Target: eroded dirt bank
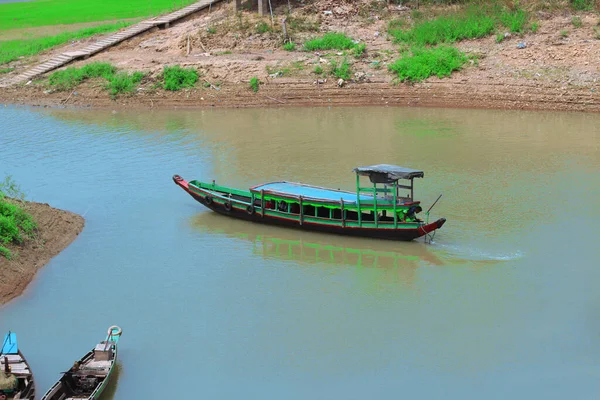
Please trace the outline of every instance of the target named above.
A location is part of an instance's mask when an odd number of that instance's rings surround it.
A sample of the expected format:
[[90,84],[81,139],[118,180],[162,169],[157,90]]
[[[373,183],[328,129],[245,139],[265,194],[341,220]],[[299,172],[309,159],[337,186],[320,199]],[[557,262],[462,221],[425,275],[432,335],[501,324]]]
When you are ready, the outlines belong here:
[[[134,94],[111,98],[101,80],[87,81],[70,91],[55,91],[44,78],[19,87],[0,89],[0,103],[48,106],[123,108],[234,107],[360,105],[419,106],[576,111],[600,112],[600,20],[595,12],[574,12],[567,9],[549,11],[528,10],[530,21],[539,27],[522,34],[509,34],[499,44],[495,35],[486,38],[459,42],[456,47],[477,59],[448,78],[441,79],[433,77],[416,84],[394,82],[394,76],[387,67],[399,57],[399,47],[386,32],[390,20],[402,20],[408,25],[415,14],[414,8],[391,5],[374,9],[372,4],[386,4],[364,0],[340,3],[324,0],[294,3],[293,13],[287,17],[290,38],[298,45],[296,51],[284,51],[280,23],[287,10],[287,1],[273,1],[275,9],[274,26],[269,17],[261,18],[252,12],[234,13],[227,2],[208,13],[201,13],[168,29],[152,31],[85,60],[71,64],[77,67],[93,61],[108,62],[125,71],[140,71],[147,74]],[[366,46],[366,53],[359,57],[337,51],[311,52],[301,51],[302,42],[325,32],[343,32]],[[201,78],[194,88],[171,92],[162,89],[160,82],[162,70],[167,64],[196,68]],[[50,54],[76,50],[103,38],[93,38],[77,42],[32,59],[16,62],[14,75]],[[336,78],[327,73],[333,65],[343,59],[350,61],[352,74],[340,87]],[[251,91],[248,83],[253,76],[262,82],[257,93]],[[418,12],[446,13],[447,9],[422,10]]]
[[0,256],[0,304],[4,304],[22,293],[34,277],[38,270],[64,249],[77,237],[84,227],[84,218],[74,213],[53,208],[47,204],[27,202],[27,209],[38,224],[37,239],[26,239],[21,246],[11,245],[7,246],[15,256],[10,261]]

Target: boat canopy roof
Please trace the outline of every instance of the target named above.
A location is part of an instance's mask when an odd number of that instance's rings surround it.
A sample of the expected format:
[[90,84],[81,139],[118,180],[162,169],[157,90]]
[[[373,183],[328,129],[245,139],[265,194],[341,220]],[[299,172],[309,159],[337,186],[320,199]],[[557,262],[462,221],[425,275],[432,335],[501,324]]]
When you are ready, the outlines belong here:
[[[341,198],[348,203],[356,203],[357,199],[356,193],[349,192],[312,186],[299,183],[289,182],[274,182],[256,186],[250,189],[254,192],[259,192],[262,190],[274,194],[291,197],[297,197],[301,196],[307,199],[312,199],[326,201],[339,202]],[[368,195],[361,195],[360,197],[361,201],[373,201],[373,197]]]
[[1,348],[0,349],[0,354],[17,354],[18,352],[18,347],[16,334],[12,332],[9,332],[9,333],[5,335],[3,343]]
[[355,172],[359,175],[368,176],[373,183],[392,183],[400,179],[424,178],[424,171],[416,170],[394,165],[386,164],[377,164],[377,165],[358,167],[353,170]]

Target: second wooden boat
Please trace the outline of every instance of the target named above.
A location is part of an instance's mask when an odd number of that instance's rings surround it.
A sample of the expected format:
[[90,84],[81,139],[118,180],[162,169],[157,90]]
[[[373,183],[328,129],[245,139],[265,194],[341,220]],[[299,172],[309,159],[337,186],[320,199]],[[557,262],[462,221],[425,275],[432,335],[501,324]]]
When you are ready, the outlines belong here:
[[102,341],[78,361],[66,372],[62,376],[43,397],[42,400],[65,400],[98,399],[106,387],[113,371],[117,360],[118,349],[117,345],[122,332],[121,328],[117,326],[110,326],[106,339]]
[[35,399],[35,386],[33,376],[30,367],[18,346],[16,334],[10,331],[5,337],[0,352],[0,400],[24,399],[31,400]]
[[[423,171],[385,164],[371,166],[355,168],[356,178],[356,192],[351,192],[325,188],[292,182],[274,182],[252,187],[248,190],[241,190],[198,181],[194,180],[188,182],[178,175],[173,176],[173,181],[200,203],[218,213],[250,221],[325,232],[374,238],[408,241],[433,233],[444,225],[447,219],[441,218],[429,223],[429,212],[433,206],[425,213],[425,221],[416,216],[422,209],[419,201],[414,200],[413,179],[425,177]],[[363,175],[370,179],[369,186],[362,186],[360,179]],[[409,180],[411,186],[398,184],[399,179]],[[411,191],[405,195],[400,192],[401,188]]]

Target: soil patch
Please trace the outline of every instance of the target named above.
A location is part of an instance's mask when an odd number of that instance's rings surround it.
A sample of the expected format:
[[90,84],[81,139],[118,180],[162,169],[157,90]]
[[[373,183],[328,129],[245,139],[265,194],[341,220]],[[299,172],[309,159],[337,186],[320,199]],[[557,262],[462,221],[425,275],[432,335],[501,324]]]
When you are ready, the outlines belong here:
[[26,239],[22,245],[7,245],[13,254],[13,259],[8,260],[0,256],[0,304],[4,304],[22,293],[27,286],[33,279],[37,271],[64,249],[77,237],[84,227],[84,218],[74,213],[53,208],[46,204],[31,202],[26,202],[27,211],[31,214],[38,225],[37,239]]
[[[539,27],[535,33],[513,34],[507,32],[499,44],[495,35],[483,39],[463,41],[455,44],[459,49],[477,57],[475,61],[446,79],[430,78],[418,84],[397,83],[387,67],[400,57],[399,48],[387,34],[387,24],[392,19],[410,20],[414,9],[365,0],[341,3],[325,0],[293,3],[293,12],[287,16],[288,37],[298,46],[296,51],[284,51],[281,24],[287,12],[287,1],[274,1],[274,25],[268,16],[262,18],[253,12],[233,13],[231,4],[219,4],[211,10],[199,13],[165,30],[153,30],[96,55],[87,60],[73,63],[74,68],[93,61],[108,62],[126,72],[140,71],[146,74],[135,94],[111,98],[102,81],[86,82],[70,92],[55,92],[43,78],[15,88],[0,89],[0,102],[30,105],[115,108],[239,107],[345,105],[385,105],[583,111],[600,112],[600,21],[597,14],[590,12],[573,13],[567,9],[553,13],[531,11],[533,20]],[[308,52],[300,50],[304,41],[326,32],[341,32],[366,45],[366,53],[357,58],[350,52],[332,51]],[[172,93],[161,88],[161,73],[167,64],[195,68],[201,77],[195,88]],[[342,83],[330,74],[332,67],[345,59],[351,64],[351,77]],[[16,75],[24,70],[31,59],[14,62],[15,70],[4,76]],[[69,50],[76,50],[103,38],[91,38],[69,45]],[[261,81],[258,93],[251,92],[249,81],[255,77]],[[39,58],[44,58],[65,51],[62,47]],[[577,27],[573,23],[574,15],[581,21]]]

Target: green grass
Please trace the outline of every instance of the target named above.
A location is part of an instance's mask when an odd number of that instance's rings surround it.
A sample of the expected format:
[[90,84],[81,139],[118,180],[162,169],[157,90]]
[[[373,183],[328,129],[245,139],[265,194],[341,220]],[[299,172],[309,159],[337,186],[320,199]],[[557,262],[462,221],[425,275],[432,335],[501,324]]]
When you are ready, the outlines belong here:
[[314,68],[313,73],[316,73],[314,74],[319,75],[323,74],[324,70],[323,69],[320,65],[318,65]]
[[196,0],[129,0],[125,1],[119,0],[35,0],[27,2],[0,4],[0,30],[4,30],[53,25],[125,19],[155,15],[187,6]]
[[256,33],[261,34],[267,33],[273,31],[271,26],[267,23],[263,21],[260,21],[256,26]]
[[287,42],[289,43],[285,43],[283,47],[285,51],[294,51],[296,50],[296,46],[295,43],[291,42]]
[[16,68],[2,68],[4,69],[0,69],[0,74],[5,74],[13,71]]
[[405,81],[418,82],[435,75],[441,78],[450,76],[453,71],[460,70],[463,65],[468,61],[468,57],[463,53],[452,46],[442,45],[434,48],[414,48],[410,51],[405,52],[402,57],[389,66],[389,70],[397,74],[400,81]]
[[249,85],[250,89],[254,92],[258,92],[260,83],[259,79],[256,77],[252,77],[250,80]]
[[332,63],[331,74],[334,76],[339,79],[349,80],[351,76],[352,71],[347,59],[345,57],[339,64],[334,62]]
[[179,66],[165,66],[163,72],[163,89],[171,91],[177,91],[183,88],[193,87],[198,80],[199,76],[197,70],[192,68],[183,68]]
[[113,98],[121,94],[130,94],[134,93],[137,87],[137,84],[139,84],[145,75],[140,72],[129,73],[125,72],[120,72],[113,75],[108,79],[109,81],[107,87],[111,96]]
[[363,57],[366,53],[366,45],[365,43],[361,43],[357,45],[353,48],[354,57],[359,58]]
[[84,81],[88,79],[99,77],[109,78],[114,74],[116,69],[112,65],[105,63],[92,63],[80,68],[73,67],[69,67],[63,70],[57,71],[53,73],[49,76],[49,84],[55,89],[59,91],[64,91],[73,89]]
[[59,91],[64,91],[71,90],[86,80],[101,77],[109,80],[116,73],[116,68],[110,64],[106,63],[95,62],[86,65],[80,68],[73,67],[69,67],[63,70],[56,71],[49,76],[49,84],[55,89]]
[[537,22],[532,22],[530,26],[530,29],[532,33],[536,33],[538,31],[539,27],[539,23]]
[[71,67],[52,73],[49,77],[48,81],[50,86],[59,91],[64,91],[73,89],[86,80],[94,78],[102,78],[107,81],[106,88],[113,98],[121,94],[130,94],[134,93],[138,85],[145,75],[140,72],[126,73],[128,72],[117,72],[117,68],[108,63],[93,62],[80,68]]
[[436,45],[442,43],[451,43],[462,40],[486,37],[495,31],[497,25],[503,25],[512,32],[522,32],[529,16],[525,11],[518,9],[512,11],[501,7],[497,5],[484,7],[480,5],[468,7],[462,11],[428,20],[424,19],[417,21],[411,29],[404,30],[399,28],[394,24],[389,24],[388,33],[394,38],[395,42],[421,46],[428,45]]
[[505,38],[504,34],[500,33],[499,32],[496,36],[496,41],[497,43],[501,43]]
[[[58,35],[46,37],[30,39],[1,41],[0,44],[0,65],[8,63],[17,59],[22,56],[31,56],[56,46],[64,44],[70,41],[77,40],[98,34],[113,32],[132,24],[131,22],[119,22],[117,23],[102,25],[95,27],[82,29],[71,32],[65,32]],[[26,3],[17,3],[21,5]]]
[[354,48],[356,46],[352,39],[344,34],[342,33],[330,32],[323,35],[322,37],[313,39],[306,42],[305,41],[304,48],[307,51],[324,50],[331,50],[335,49],[340,50],[345,50]]
[[576,10],[589,11],[593,9],[594,7],[594,0],[570,0],[571,6],[572,8]]
[[0,255],[8,259],[12,258],[12,253],[3,245],[12,244],[20,244],[25,237],[34,237],[37,226],[31,215],[24,209],[22,201],[23,195],[18,187],[10,177],[6,177],[4,183],[0,183]]
[[571,20],[572,24],[575,28],[581,28],[583,24],[583,23],[580,17],[578,16],[573,16]]
[[560,32],[560,36],[564,38],[568,37],[569,33],[567,30],[561,30]]

